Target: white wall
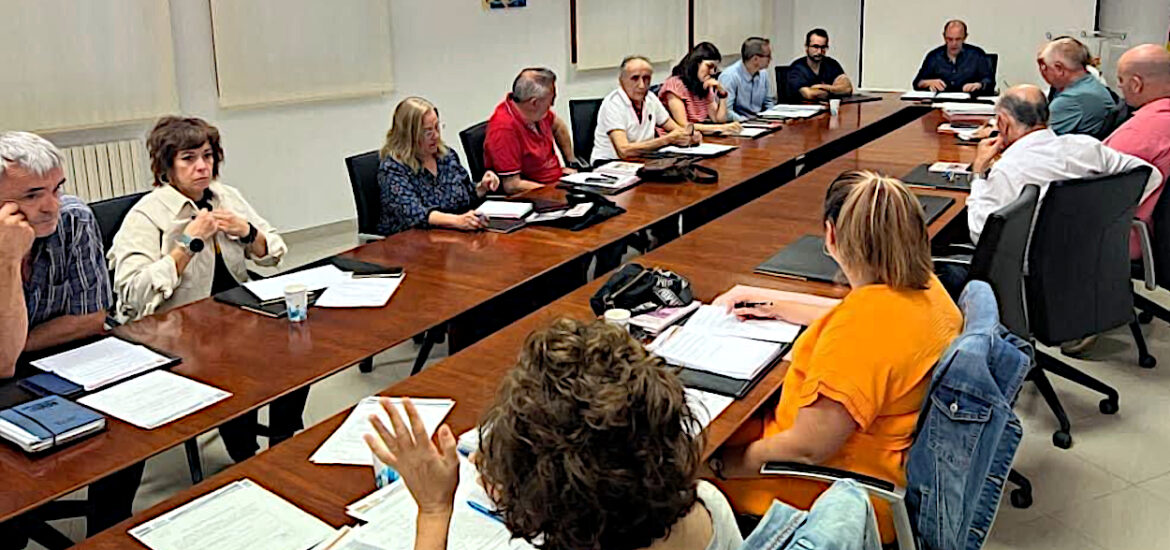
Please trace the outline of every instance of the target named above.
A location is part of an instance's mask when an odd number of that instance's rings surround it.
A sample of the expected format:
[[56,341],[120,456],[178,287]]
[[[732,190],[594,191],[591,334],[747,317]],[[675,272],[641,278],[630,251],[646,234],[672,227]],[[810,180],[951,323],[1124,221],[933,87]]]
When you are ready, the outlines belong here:
[[859,36],[860,26],[860,0],[779,0],[792,4],[790,51],[785,55],[776,57],[776,63],[787,63],[804,54],[804,40],[807,32],[815,28],[824,28],[830,36],[830,50],[828,55],[840,62],[846,72],[857,83],[856,79],[860,46]]
[[[488,117],[522,67],[544,65],[558,74],[557,112],[567,118],[569,98],[601,97],[616,85],[616,70],[575,72],[569,63],[569,20],[567,0],[539,0],[522,9],[485,11],[478,0],[390,0],[395,92],[385,97],[296,104],[252,109],[225,110],[218,108],[208,0],[170,0],[181,112],[206,118],[222,130],[226,160],[221,174],[224,182],[239,187],[254,206],[276,226],[286,231],[316,226],[355,217],[353,201],[343,158],[380,147],[393,107],[407,95],[422,95],[438,105],[445,126],[444,139],[463,155],[457,132]],[[49,135],[61,146],[105,140],[144,136],[149,126],[138,124],[114,128]],[[657,82],[669,71],[669,64],[655,66]]]
[[1145,43],[1165,44],[1167,40],[1167,32],[1170,25],[1170,3],[1165,0],[1101,0],[1100,23],[1102,30],[1113,31],[1123,31],[1128,33],[1128,44],[1133,45]]

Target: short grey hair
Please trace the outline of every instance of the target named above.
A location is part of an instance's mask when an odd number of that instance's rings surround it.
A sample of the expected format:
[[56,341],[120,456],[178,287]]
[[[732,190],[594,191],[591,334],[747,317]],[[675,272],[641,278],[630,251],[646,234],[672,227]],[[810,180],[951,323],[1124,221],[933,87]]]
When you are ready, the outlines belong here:
[[750,37],[744,41],[741,47],[741,60],[746,61],[753,57],[763,55],[765,47],[770,45],[770,41],[768,39],[760,37]]
[[10,131],[0,133],[0,183],[4,180],[8,168],[14,166],[18,167],[39,177],[43,177],[53,170],[62,166],[63,162],[63,155],[57,147],[43,137],[29,132]]
[[522,70],[515,79],[512,86],[511,98],[519,104],[534,98],[544,97],[550,93],[556,81],[556,74],[549,69],[541,67],[535,67]]
[[630,55],[623,58],[619,66],[619,74],[624,75],[625,70],[628,64],[634,61],[642,61],[652,66],[653,64],[646,56],[640,55],[634,54],[636,55]]
[[1042,53],[1042,57],[1049,63],[1059,60],[1068,68],[1086,68],[1092,61],[1092,55],[1087,45],[1072,37],[1064,36],[1059,37],[1048,44]]
[[1049,116],[1049,108],[1047,98],[1041,93],[1030,94],[1032,98],[1027,97],[1028,94],[1020,93],[1005,93],[998,101],[997,109],[1003,112],[1025,127],[1032,128],[1047,126]]

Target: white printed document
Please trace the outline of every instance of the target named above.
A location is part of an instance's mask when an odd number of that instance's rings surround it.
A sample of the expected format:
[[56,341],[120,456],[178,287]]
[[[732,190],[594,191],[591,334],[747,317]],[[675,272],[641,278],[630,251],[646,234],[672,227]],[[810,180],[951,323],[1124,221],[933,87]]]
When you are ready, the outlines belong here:
[[344,280],[328,287],[314,304],[318,307],[347,308],[372,307],[382,307],[386,305],[404,278],[404,276],[371,276]]
[[329,525],[248,479],[241,479],[198,499],[129,530],[129,534],[153,550],[307,550],[335,533]]
[[766,118],[809,118],[827,110],[826,106],[818,104],[778,104],[760,114],[760,116]]
[[[367,418],[371,415],[377,415],[387,429],[393,431],[388,415],[381,406],[377,396],[365,397],[355,406],[342,424],[316,451],[310,458],[311,462],[319,464],[332,464],[372,466],[372,453],[363,439],[365,433],[375,433]],[[456,403],[451,399],[411,398],[425,425],[428,435],[433,435]],[[400,404],[400,398],[390,398],[404,415],[405,413]],[[409,422],[405,415],[402,420]]]
[[86,391],[91,391],[146,371],[171,363],[172,359],[155,352],[147,347],[110,336],[81,347],[30,362],[31,365],[43,371],[52,372],[65,379],[84,387]]
[[754,138],[769,131],[769,128],[749,127],[746,126],[741,129],[739,133],[733,135],[737,137]]
[[781,343],[790,343],[794,341],[799,333],[801,327],[781,320],[747,320],[741,321],[733,314],[726,311],[723,307],[711,305],[702,305],[687,322],[688,327],[705,330],[713,335],[731,336],[750,339]]
[[669,146],[660,149],[658,152],[690,155],[697,156],[713,156],[725,153],[737,148],[737,146],[731,145],[725,145],[714,143],[701,143],[701,144],[687,147]]
[[309,292],[324,289],[336,283],[351,278],[349,273],[341,270],[332,264],[328,264],[320,267],[299,271],[277,276],[243,283],[244,287],[255,295],[262,301],[267,301],[283,299],[285,287],[292,284],[303,284]]
[[691,388],[685,388],[686,399],[692,411],[697,418],[701,429],[706,429],[709,424],[723,412],[735,399],[731,397]]
[[777,358],[783,348],[782,344],[758,340],[712,334],[703,327],[693,327],[688,324],[681,327],[672,327],[663,332],[648,348],[670,364],[740,380],[750,380]]
[[79,399],[79,403],[144,429],[153,429],[230,397],[230,393],[214,387],[176,374],[166,370],[157,370]]

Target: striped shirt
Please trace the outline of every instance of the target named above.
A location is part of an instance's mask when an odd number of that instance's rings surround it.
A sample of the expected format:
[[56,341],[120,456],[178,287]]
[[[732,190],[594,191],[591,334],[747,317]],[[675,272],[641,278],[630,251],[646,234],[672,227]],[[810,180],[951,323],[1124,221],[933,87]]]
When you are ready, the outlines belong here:
[[710,120],[710,105],[716,100],[715,91],[708,89],[707,97],[696,97],[686,87],[680,76],[670,76],[663,84],[659,92],[659,98],[664,105],[668,106],[668,95],[674,95],[683,100],[687,117],[686,121],[675,121],[681,125],[704,122]]
[[86,315],[108,310],[112,303],[109,275],[98,225],[92,211],[78,198],[66,195],[61,198],[57,231],[51,235],[35,240],[31,252],[31,268],[28,279],[23,286],[30,329],[40,324],[64,315]]

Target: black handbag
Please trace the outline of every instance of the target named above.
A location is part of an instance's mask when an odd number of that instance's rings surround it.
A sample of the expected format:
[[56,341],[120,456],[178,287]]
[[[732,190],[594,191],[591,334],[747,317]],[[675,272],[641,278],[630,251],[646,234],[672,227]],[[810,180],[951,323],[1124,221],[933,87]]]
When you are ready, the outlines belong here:
[[705,184],[718,182],[718,172],[711,168],[697,164],[700,159],[689,157],[667,157],[648,161],[636,172],[639,178],[646,181],[673,183],[687,181],[692,181]]
[[673,272],[657,268],[648,268],[638,264],[631,263],[625,265],[608,280],[590,299],[590,305],[596,315],[601,315],[604,311],[617,308],[629,310],[632,316],[666,307],[680,307],[690,304],[694,299],[690,282],[684,277]]

